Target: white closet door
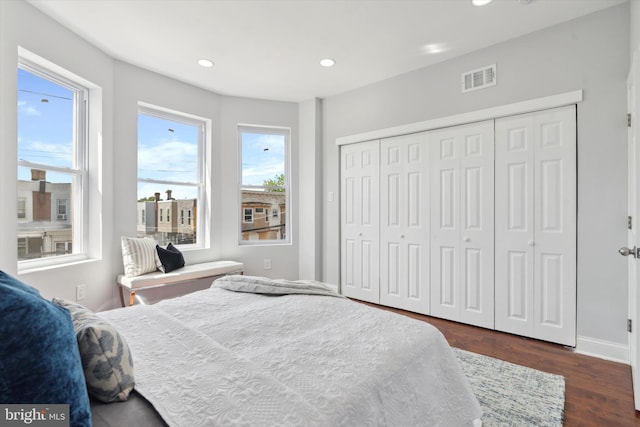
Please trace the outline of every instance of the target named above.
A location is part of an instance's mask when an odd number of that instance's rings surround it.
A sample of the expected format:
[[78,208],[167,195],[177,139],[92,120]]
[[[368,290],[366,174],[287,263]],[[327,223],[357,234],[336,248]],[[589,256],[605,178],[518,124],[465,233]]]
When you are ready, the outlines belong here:
[[346,296],[374,303],[379,303],[379,141],[341,146],[341,287],[341,292]]
[[494,327],[494,201],[493,197],[494,183],[494,143],[493,120],[474,124],[443,129],[430,133],[431,163],[431,315],[489,328]]
[[576,131],[575,106],[496,120],[496,329],[575,347],[576,331]]
[[415,134],[382,140],[380,145],[381,153],[380,188],[381,201],[380,224],[380,304],[425,314],[429,313],[429,153],[427,133]]

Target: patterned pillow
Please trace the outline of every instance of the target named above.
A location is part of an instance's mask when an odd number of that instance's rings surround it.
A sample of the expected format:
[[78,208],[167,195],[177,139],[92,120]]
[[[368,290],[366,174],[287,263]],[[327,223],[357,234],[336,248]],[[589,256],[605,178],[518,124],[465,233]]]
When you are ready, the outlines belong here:
[[54,298],[53,302],[67,309],[71,314],[80,352],[87,388],[90,395],[103,402],[126,401],[135,386],[132,357],[128,345],[124,339],[111,324],[96,315],[90,310],[78,304],[66,300]]
[[0,271],[0,403],[41,404],[70,404],[70,425],[91,427],[91,416],[90,405],[77,343],[70,314],[67,310],[42,298],[37,290]]
[[164,271],[156,250],[156,241],[152,238],[148,237],[140,238],[135,238],[123,236],[121,240],[123,258],[124,270],[126,276],[131,277],[137,276],[159,270]]
[[165,273],[184,267],[185,263],[183,255],[176,247],[169,243],[166,249],[163,248],[158,245],[156,247],[157,252],[162,264],[164,268]]

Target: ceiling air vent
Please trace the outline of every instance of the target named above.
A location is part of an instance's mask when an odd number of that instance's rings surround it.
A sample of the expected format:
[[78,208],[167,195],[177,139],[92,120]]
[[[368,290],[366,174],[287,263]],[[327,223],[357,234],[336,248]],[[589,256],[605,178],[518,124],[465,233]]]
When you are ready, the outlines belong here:
[[495,85],[496,83],[496,64],[492,64],[478,69],[463,73],[461,82],[462,92],[467,92]]

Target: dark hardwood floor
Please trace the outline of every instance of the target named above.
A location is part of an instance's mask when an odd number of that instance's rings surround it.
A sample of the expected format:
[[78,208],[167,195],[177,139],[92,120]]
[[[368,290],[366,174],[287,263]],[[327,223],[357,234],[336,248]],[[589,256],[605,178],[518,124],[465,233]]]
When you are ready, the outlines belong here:
[[640,414],[634,410],[631,374],[630,366],[593,357],[577,354],[572,349],[558,345],[426,316],[386,307],[368,304],[427,322],[438,328],[446,337],[451,346],[552,373],[564,376],[566,385],[564,423],[565,427],[578,426],[640,426]]

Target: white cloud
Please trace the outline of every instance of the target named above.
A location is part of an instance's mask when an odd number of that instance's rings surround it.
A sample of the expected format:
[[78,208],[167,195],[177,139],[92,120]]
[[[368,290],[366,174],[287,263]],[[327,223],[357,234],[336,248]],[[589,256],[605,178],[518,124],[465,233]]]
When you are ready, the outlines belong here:
[[20,159],[57,166],[62,166],[71,167],[73,163],[72,142],[56,143],[45,142],[38,140],[30,140],[18,137],[18,155]]
[[24,114],[28,116],[39,116],[42,114],[36,108],[28,104],[27,101],[18,101],[18,113],[20,114]]
[[139,178],[158,179],[187,182],[195,182],[197,178],[197,167],[198,149],[196,144],[177,141],[165,141],[152,146],[140,147],[138,151],[138,170],[141,172]]

